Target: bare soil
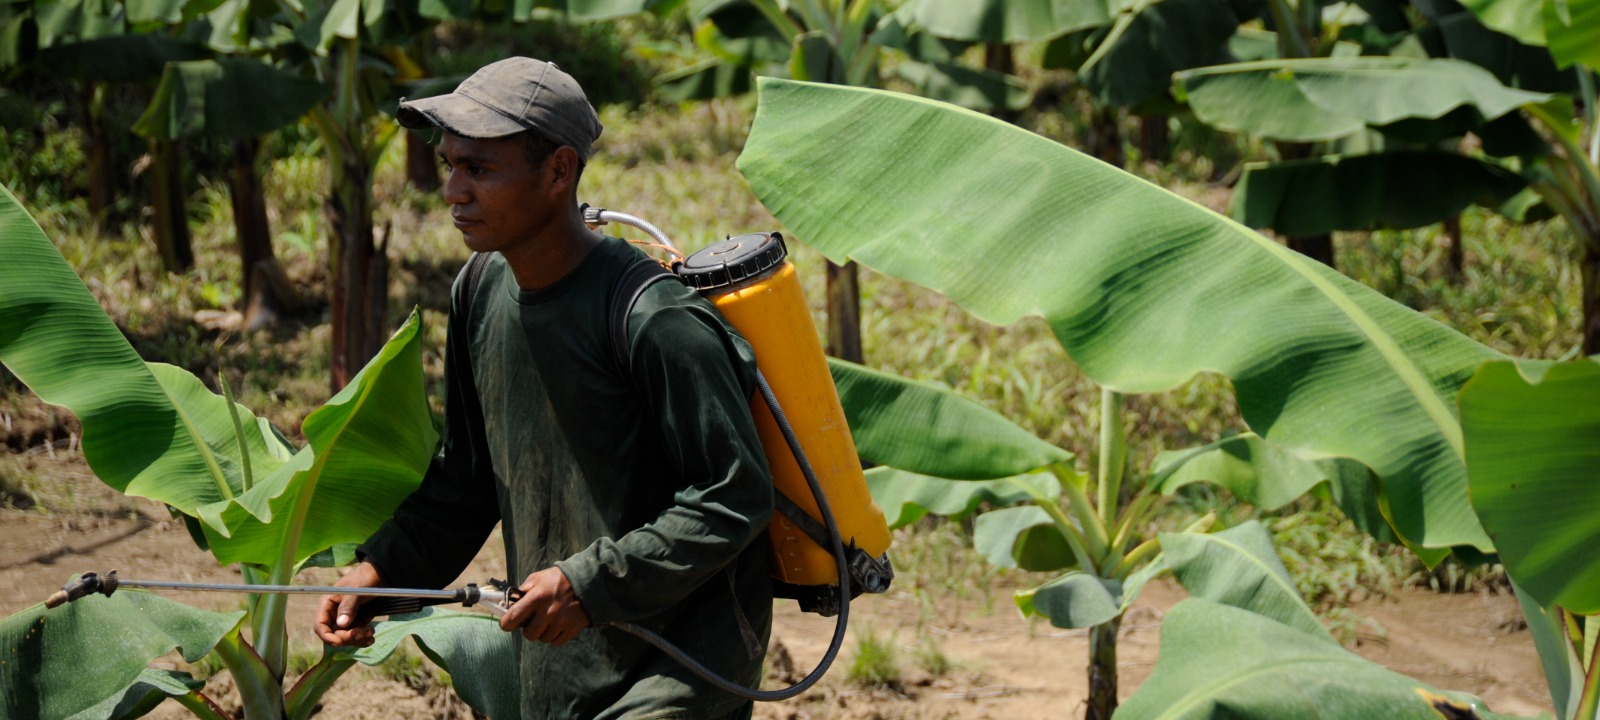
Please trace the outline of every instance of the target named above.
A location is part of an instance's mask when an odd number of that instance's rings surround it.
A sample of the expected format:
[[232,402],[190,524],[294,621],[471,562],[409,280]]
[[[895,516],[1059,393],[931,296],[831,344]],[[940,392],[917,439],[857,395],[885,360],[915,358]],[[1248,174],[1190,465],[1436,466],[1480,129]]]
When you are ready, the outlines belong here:
[[[1056,719],[1081,715],[1085,697],[1087,641],[1084,631],[1066,631],[1018,617],[1009,599],[1011,588],[997,587],[967,596],[922,598],[900,590],[852,605],[852,635],[869,632],[890,640],[898,651],[901,679],[886,686],[866,689],[846,679],[856,643],[849,640],[832,672],[812,691],[788,702],[759,705],[757,719]],[[29,509],[0,509],[0,617],[39,602],[76,572],[116,570],[126,577],[204,582],[238,582],[238,572],[196,549],[183,526],[158,503],[121,496],[96,480],[78,455],[61,442],[53,451],[37,445],[20,459],[39,478],[33,489],[41,502]],[[1551,709],[1534,648],[1512,597],[1487,594],[1444,595],[1409,589],[1394,597],[1368,601],[1353,608],[1383,628],[1363,630],[1355,651],[1390,668],[1443,688],[1477,694],[1494,710],[1531,716]],[[430,675],[358,667],[330,692],[316,717],[328,720],[470,718],[472,713]],[[1125,698],[1150,674],[1157,658],[1161,617],[1184,596],[1177,585],[1160,581],[1150,587],[1126,618],[1119,641],[1121,692]],[[799,612],[783,601],[775,619],[767,687],[804,675],[824,652],[833,621]],[[308,630],[313,598],[291,602],[292,647],[307,655],[321,647]],[[492,540],[461,581],[478,581],[505,573],[497,542]],[[931,638],[954,667],[934,676],[913,659],[922,638]],[[237,596],[181,592],[172,597],[204,608],[237,608]],[[225,671],[211,678],[205,692],[228,708],[232,684]],[[311,570],[299,582],[331,583],[337,571]],[[152,717],[185,718],[183,709],[169,702]]]

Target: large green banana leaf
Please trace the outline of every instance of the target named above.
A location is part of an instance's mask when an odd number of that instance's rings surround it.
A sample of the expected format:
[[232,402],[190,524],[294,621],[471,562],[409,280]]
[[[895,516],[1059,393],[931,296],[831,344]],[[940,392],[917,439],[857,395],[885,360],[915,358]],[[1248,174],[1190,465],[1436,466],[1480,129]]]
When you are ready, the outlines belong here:
[[1053,464],[1070,462],[1074,455],[1044,441],[987,407],[945,388],[892,375],[830,357],[829,367],[860,457],[870,462],[935,477],[966,480],[988,480],[1023,474]]
[[1474,204],[1492,209],[1500,206],[1526,187],[1526,180],[1508,169],[1457,153],[1430,151],[1403,151],[1351,156],[1333,156],[1274,163],[1247,164],[1230,201],[1229,214],[1247,226],[1273,229],[1285,235],[1311,235],[1331,232],[1420,227],[1437,223]]
[[915,0],[902,7],[901,14],[937,36],[960,40],[1011,43],[1045,40],[1075,30],[1109,25],[1123,6],[1135,4],[1118,0],[964,0],[956,3],[945,0]]
[[[186,661],[195,662],[208,653],[222,638],[237,628],[245,612],[220,613],[200,610],[141,590],[123,589],[110,596],[92,595],[48,611],[41,603],[0,621],[0,717],[55,720],[85,713],[84,717],[111,716],[124,701],[143,702],[139,683],[157,678],[141,677],[148,662],[177,648]],[[176,689],[161,680],[158,688]],[[115,697],[110,707],[97,707]]]
[[176,62],[166,65],[154,95],[145,112],[133,126],[134,132],[151,138],[172,139],[200,135],[216,138],[233,138],[261,135],[295,122],[326,96],[329,90],[327,85],[280,70],[255,58],[223,58],[188,62]]
[[202,45],[185,40],[154,34],[142,33],[106,37],[59,45],[39,51],[38,66],[55,76],[70,79],[89,79],[106,82],[148,82],[161,74],[166,63],[196,60],[208,56],[208,50]]
[[1370,466],[1381,478],[1391,521],[1402,537],[1417,545],[1491,547],[1467,501],[1461,437],[1451,398],[1478,364],[1499,354],[1218,214],[1061,145],[985,116],[921,99],[879,91],[814,85],[762,78],[758,116],[738,164],[757,196],[793,233],[837,262],[849,258],[940,292],[987,322],[1006,325],[1026,315],[1042,315],[1080,368],[1099,384],[1124,392],[1155,392],[1173,387],[1204,371],[1231,377],[1245,421],[1277,446],[1309,457],[1344,456]]
[[[1380,509],[1373,490],[1370,470],[1359,462],[1337,458],[1310,459],[1282,450],[1252,433],[1241,433],[1197,448],[1160,453],[1152,463],[1151,485],[1158,491],[1169,495],[1192,483],[1203,482],[1225,488],[1237,498],[1266,510],[1278,509],[1307,493],[1326,486],[1326,493],[1341,509],[1357,528],[1383,542],[1398,542]],[[1442,560],[1448,551],[1420,549],[1418,553],[1430,566]]]
[[1534,361],[1486,363],[1461,391],[1460,402],[1465,437],[1472,503],[1495,542],[1507,571],[1519,587],[1544,607],[1558,606],[1580,614],[1600,613],[1600,460],[1600,361],[1584,360],[1560,364]]
[[185,696],[201,688],[205,683],[184,672],[147,668],[139,674],[136,680],[121,692],[109,696],[94,706],[69,716],[69,720],[127,720],[144,716],[168,698]]
[[1461,106],[1471,107],[1485,120],[1497,118],[1522,106],[1547,100],[1547,95],[1507,88],[1483,67],[1457,60],[1390,57],[1360,57],[1276,60],[1217,66],[1186,71],[1175,76],[1179,91],[1200,120],[1213,127],[1276,140],[1303,142],[1329,140],[1358,132],[1367,126],[1380,126],[1411,118],[1439,118]]
[[1560,66],[1565,67],[1579,62],[1593,68],[1600,64],[1600,4],[1583,0],[1462,0],[1462,4],[1475,14],[1488,27],[1512,36],[1526,44],[1547,47]]
[[1070,571],[1053,579],[1034,589],[1017,592],[1013,600],[1024,615],[1038,615],[1047,618],[1053,626],[1068,629],[1093,627],[1110,621],[1126,612],[1135,602],[1148,581],[1167,571],[1165,560],[1159,557],[1123,580],[1109,579],[1076,570]]
[[429,607],[420,613],[400,617],[376,625],[373,645],[355,652],[354,657],[364,664],[375,665],[386,659],[407,636],[413,636],[425,654],[451,674],[452,686],[464,701],[475,710],[497,720],[515,720],[520,717],[520,684],[515,667],[512,635],[500,629],[495,619],[484,614],[452,612]]
[[[10,192],[0,187],[0,254],[8,259],[0,265],[0,361],[44,400],[71,410],[84,426],[83,453],[95,475],[120,492],[158,500],[193,516],[200,506],[243,493],[243,455],[225,400],[205,389],[198,379],[178,368],[144,363],[53,245]],[[281,464],[282,446],[266,424],[238,407],[246,422],[246,445],[253,468],[263,476]]]
[[1510,717],[1489,712],[1478,699],[1459,693],[1448,693],[1389,670],[1348,651],[1328,637],[1310,634],[1250,611],[1209,600],[1191,598],[1168,610],[1161,627],[1161,652],[1153,672],[1115,713],[1116,720],[1281,720],[1285,718],[1317,718],[1321,720],[1433,720],[1474,717],[1486,720]]
[[1217,0],[1162,0],[1139,9],[1119,32],[1099,40],[1110,45],[1096,51],[1104,54],[1080,76],[1085,87],[1106,103],[1140,112],[1149,111],[1168,112],[1174,104],[1170,96],[1173,72],[1229,62],[1228,44],[1242,21],[1228,2]]
[[1076,567],[1078,563],[1072,550],[1048,513],[1036,504],[988,511],[978,516],[974,524],[973,535],[973,547],[996,567],[1019,568],[1030,571],[1050,571]]
[[336,544],[363,541],[388,519],[400,502],[416,488],[434,452],[437,436],[427,404],[420,355],[420,314],[415,311],[378,354],[339,394],[308,416],[302,426],[309,443],[287,463],[237,499],[215,502],[199,509],[212,550],[223,564],[240,561],[277,567],[282,558],[292,566]]
[[1169,568],[1192,597],[1207,599],[1251,611],[1315,637],[1333,640],[1299,594],[1275,550],[1270,535],[1264,526],[1253,520],[1216,533],[1161,533],[1160,539],[1163,555]]
[[905,526],[929,514],[960,518],[971,514],[981,503],[1002,506],[1039,497],[1055,500],[1061,496],[1059,482],[1050,473],[1039,473],[993,480],[959,482],[907,472],[884,466],[867,470],[866,477],[874,502],[884,509],[891,530]]

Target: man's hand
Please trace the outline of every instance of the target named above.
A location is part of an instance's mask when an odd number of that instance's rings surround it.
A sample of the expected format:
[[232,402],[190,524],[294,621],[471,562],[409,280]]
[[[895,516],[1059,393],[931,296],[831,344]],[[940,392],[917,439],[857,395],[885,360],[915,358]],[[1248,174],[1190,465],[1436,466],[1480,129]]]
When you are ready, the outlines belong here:
[[[373,643],[373,630],[369,622],[353,627],[359,605],[370,599],[370,596],[345,595],[326,595],[321,598],[315,617],[314,632],[328,644],[341,647],[347,646],[366,647]],[[369,562],[363,561],[336,582],[334,586],[359,588],[382,587],[384,581],[378,569]]]
[[565,575],[557,567],[551,567],[529,575],[520,588],[522,596],[500,620],[500,627],[508,632],[521,628],[524,638],[560,646],[577,636],[578,632],[592,624]]

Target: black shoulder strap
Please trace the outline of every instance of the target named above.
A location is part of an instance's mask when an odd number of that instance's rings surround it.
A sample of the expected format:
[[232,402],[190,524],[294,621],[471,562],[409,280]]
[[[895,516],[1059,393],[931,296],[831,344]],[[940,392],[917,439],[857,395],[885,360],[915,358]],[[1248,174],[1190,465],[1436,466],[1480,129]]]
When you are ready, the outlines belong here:
[[668,279],[678,280],[677,276],[649,257],[640,259],[626,269],[614,286],[608,307],[609,328],[614,365],[621,377],[631,377],[628,347],[628,319],[634,306],[646,289],[657,282]]
[[474,298],[483,273],[489,258],[488,253],[475,253],[468,259],[464,301],[464,317],[470,324],[470,316]]

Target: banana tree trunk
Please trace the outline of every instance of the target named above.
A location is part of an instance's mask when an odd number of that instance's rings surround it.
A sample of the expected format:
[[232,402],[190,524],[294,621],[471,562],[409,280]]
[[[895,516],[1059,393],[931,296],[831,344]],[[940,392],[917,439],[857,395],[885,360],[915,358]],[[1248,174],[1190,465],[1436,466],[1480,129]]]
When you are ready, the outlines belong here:
[[166,270],[173,273],[185,273],[193,264],[193,256],[187,220],[186,201],[183,182],[180,149],[177,142],[168,140],[151,140],[152,163],[151,176],[154,232],[155,240]]
[[96,234],[103,237],[109,235],[110,222],[109,213],[114,195],[110,142],[104,121],[104,85],[89,80],[83,86],[84,125],[87,143],[88,197],[89,210]]
[[434,149],[420,132],[409,130],[405,133],[406,143],[406,169],[408,182],[419,191],[429,192],[437,190],[440,186],[440,178]]
[[1448,278],[1453,285],[1460,285],[1464,278],[1464,253],[1462,228],[1460,215],[1454,215],[1442,221],[1441,241],[1446,252],[1446,269]]
[[860,300],[857,263],[851,261],[841,266],[827,262],[827,275],[828,344],[827,351],[831,356],[859,364],[864,362],[860,328]]
[[347,40],[337,50],[335,105],[312,110],[329,155],[330,189],[324,208],[330,230],[329,241],[330,274],[333,280],[331,304],[332,325],[331,386],[336,391],[343,388],[381,348],[385,339],[388,271],[386,253],[376,239],[372,220],[374,163],[369,158],[369,151],[359,99],[359,46],[355,40]]
[[1144,116],[1140,118],[1140,133],[1139,142],[1141,158],[1146,161],[1154,161],[1164,163],[1168,160],[1170,137],[1169,116],[1162,114]]
[[[989,42],[984,45],[985,68],[989,70],[1008,75],[1015,75],[1014,51],[1011,45],[1003,42]],[[1020,115],[1019,112],[1006,107],[1002,104],[995,107],[990,114],[994,117],[1015,124]]]
[[262,143],[258,136],[231,141],[232,163],[229,175],[230,195],[241,262],[241,283],[245,326],[251,330],[272,325],[284,312],[296,311],[298,304],[295,291],[276,259],[272,243],[264,193],[257,171],[257,161]]
[[1094,109],[1090,113],[1087,137],[1087,150],[1089,154],[1107,163],[1119,168],[1125,167],[1126,161],[1119,124],[1119,114],[1116,108],[1103,104],[1091,99]]
[[344,171],[335,171],[333,190],[324,206],[331,232],[330,253],[335,259],[332,298],[332,386],[335,391],[344,387],[382,347],[387,301],[387,260],[385,251],[376,240],[372,219],[371,177],[363,161],[357,156],[339,165]]
[[1093,627],[1090,632],[1090,664],[1088,670],[1089,690],[1085,720],[1111,720],[1118,705],[1117,637],[1123,617],[1119,616],[1110,622]]

